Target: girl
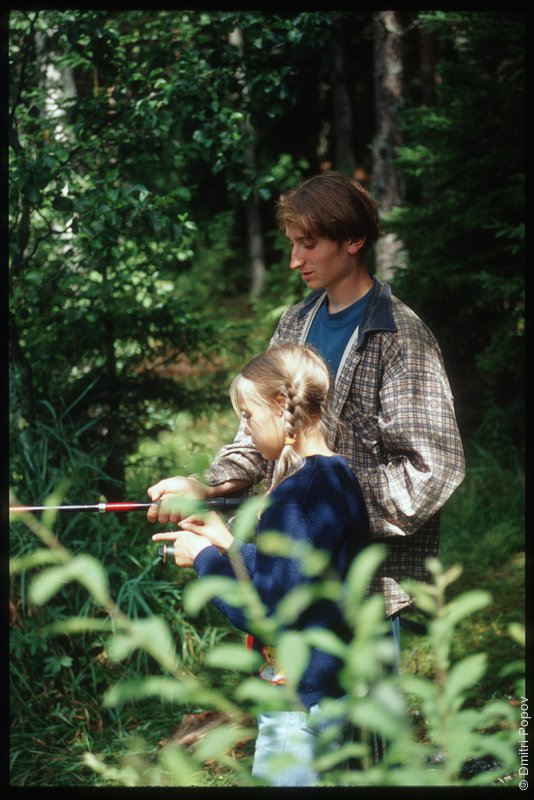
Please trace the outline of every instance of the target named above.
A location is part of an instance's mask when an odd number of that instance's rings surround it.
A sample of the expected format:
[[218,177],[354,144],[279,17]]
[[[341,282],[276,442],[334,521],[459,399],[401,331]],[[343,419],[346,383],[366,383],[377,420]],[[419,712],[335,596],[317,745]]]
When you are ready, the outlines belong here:
[[[216,512],[188,517],[180,523],[182,531],[154,534],[154,541],[174,541],[175,562],[181,567],[193,567],[201,578],[211,575],[223,575],[236,578],[232,565],[232,552],[236,550],[269,614],[273,614],[279,601],[295,587],[311,582],[313,578],[303,572],[301,559],[262,553],[261,538],[266,531],[278,531],[298,543],[308,544],[329,554],[328,569],[344,580],[353,559],[368,541],[368,517],[360,486],[344,459],[330,450],[327,443],[327,424],[332,422],[329,413],[330,375],[326,363],[316,351],[305,345],[285,344],[270,349],[248,363],[232,382],[230,393],[234,408],[246,421],[245,431],[266,460],[275,460],[275,470],[266,505],[259,519],[255,543],[238,543]],[[312,647],[309,662],[298,684],[298,694],[305,711],[277,711],[259,714],[258,732],[252,774],[273,786],[311,786],[319,779],[312,766],[317,731],[311,723],[322,698],[338,698],[344,693],[338,681],[340,662],[337,658]],[[350,636],[337,603],[323,599],[315,602],[300,615],[291,627],[295,630],[317,627],[328,628],[346,641]],[[258,675],[272,683],[285,683],[284,675],[277,664],[274,643],[253,640],[252,646],[265,658]],[[236,627],[249,633],[246,614],[217,597],[213,602]],[[269,766],[269,755],[289,752],[296,762],[279,773]]]

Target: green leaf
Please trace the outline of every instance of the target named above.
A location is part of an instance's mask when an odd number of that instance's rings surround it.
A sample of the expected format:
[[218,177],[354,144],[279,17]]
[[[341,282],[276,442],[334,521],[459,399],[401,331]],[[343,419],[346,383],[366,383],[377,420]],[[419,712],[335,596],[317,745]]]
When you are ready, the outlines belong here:
[[116,633],[108,642],[106,646],[106,650],[109,657],[116,662],[120,662],[129,656],[134,650],[136,646],[136,643],[133,637],[127,634],[122,634]]
[[43,605],[60,590],[60,588],[71,580],[70,566],[58,566],[46,570],[38,575],[33,577],[28,590],[28,596],[30,603],[38,605]]
[[526,636],[525,625],[518,623],[511,623],[508,627],[508,633],[511,638],[524,649],[526,646]]
[[407,735],[408,722],[404,700],[398,689],[389,683],[382,682],[376,685],[367,696],[354,703],[351,710],[351,720],[359,726],[373,730],[388,738],[394,739],[398,736]]
[[112,624],[110,619],[100,619],[88,617],[69,617],[69,618],[52,624],[43,630],[44,635],[67,634],[71,634],[82,633],[88,631],[110,631]]
[[240,507],[235,519],[233,526],[233,534],[236,539],[245,542],[253,537],[258,521],[259,512],[264,506],[265,499],[262,497],[254,497],[245,501]]
[[262,532],[258,545],[262,552],[271,556],[280,556],[298,559],[301,563],[301,569],[304,574],[311,577],[319,574],[324,571],[330,561],[330,554],[325,550],[315,548],[309,542],[303,541],[298,541],[285,534],[271,531]]
[[286,676],[289,684],[296,687],[306,668],[309,662],[310,656],[310,648],[301,633],[294,631],[289,631],[282,634],[279,638],[276,645],[276,657],[277,663]]
[[348,649],[347,644],[343,642],[331,631],[325,628],[307,628],[301,633],[309,647],[314,647],[324,652],[338,657],[342,659],[346,656]]
[[252,738],[254,734],[252,729],[245,730],[245,729],[234,725],[224,724],[208,732],[199,742],[195,750],[195,756],[202,762],[213,759],[220,759],[224,754],[233,749],[238,741],[244,738]]
[[147,677],[122,681],[109,689],[104,696],[104,706],[113,707],[132,699],[138,700],[142,698],[153,697],[158,697],[162,700],[181,703],[188,702],[196,697],[200,684],[193,678],[178,679],[160,676],[149,676]]
[[345,602],[347,609],[352,611],[360,606],[365,597],[372,578],[380,564],[384,561],[386,554],[386,550],[385,546],[377,544],[373,544],[364,549],[357,557],[352,564],[347,577],[346,586],[346,597]]
[[390,626],[384,617],[384,599],[382,595],[375,594],[367,598],[358,608],[354,618],[354,622],[356,630],[356,638],[361,641],[372,641],[378,638],[382,638]]
[[254,677],[243,681],[235,691],[235,698],[239,701],[246,701],[266,710],[288,710],[288,696],[284,686],[271,684],[267,681]]
[[487,659],[486,654],[478,653],[467,657],[453,666],[450,671],[444,692],[444,697],[448,706],[452,708],[457,708],[463,701],[463,694],[465,690],[475,685],[482,677],[486,671]]
[[69,568],[71,573],[71,578],[76,579],[86,587],[96,601],[105,606],[110,600],[109,596],[107,575],[101,563],[94,557],[86,554],[82,554],[75,557]]
[[216,646],[208,652],[204,661],[207,666],[242,671],[253,671],[259,667],[262,662],[261,657],[257,651],[248,648],[243,644],[221,644]]
[[196,765],[192,759],[190,753],[175,745],[171,741],[162,751],[159,757],[162,767],[170,777],[169,786],[185,786],[190,787],[195,785],[198,781],[198,777],[194,768]]
[[178,666],[174,640],[167,623],[162,617],[151,617],[144,619],[139,619],[130,623],[128,632],[114,636],[108,641],[107,650],[112,659],[118,661],[122,660],[139,647],[143,649],[148,653],[166,669],[173,672]]
[[295,622],[302,613],[314,602],[320,599],[329,599],[337,602],[341,599],[342,593],[342,587],[339,581],[335,580],[325,580],[312,584],[304,584],[296,586],[280,599],[276,608],[274,617],[277,623],[281,626],[285,626],[290,625]]
[[410,580],[402,581],[402,588],[414,598],[416,606],[423,611],[432,616],[436,614],[438,610],[437,598],[438,594],[436,587],[432,585]]
[[12,558],[9,563],[9,567],[10,575],[14,575],[39,566],[43,566],[47,564],[56,564],[61,563],[64,559],[61,553],[48,549],[40,549],[25,556]]
[[242,598],[239,594],[239,587],[237,581],[231,578],[223,576],[210,576],[201,580],[187,585],[184,591],[183,602],[185,611],[190,615],[195,616],[215,597],[221,597],[230,604],[238,605]]
[[176,514],[182,516],[182,517],[204,512],[205,510],[204,504],[199,500],[191,497],[183,496],[171,497],[168,500],[168,512],[171,514]]
[[407,674],[401,675],[401,685],[404,691],[420,697],[429,704],[436,704],[438,696],[438,689],[432,682],[422,677]]
[[479,611],[487,606],[493,601],[490,593],[484,590],[480,590],[476,589],[465,592],[450,602],[445,608],[445,613],[442,621],[446,624],[447,628],[452,628],[461,620]]

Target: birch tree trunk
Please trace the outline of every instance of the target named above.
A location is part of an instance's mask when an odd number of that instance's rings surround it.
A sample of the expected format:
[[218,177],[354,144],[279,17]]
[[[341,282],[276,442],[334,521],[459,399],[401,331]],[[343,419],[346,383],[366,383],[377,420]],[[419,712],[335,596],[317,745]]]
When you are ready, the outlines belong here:
[[[15,214],[16,224],[10,231],[9,294],[9,387],[10,407],[15,417],[17,430],[22,450],[25,454],[28,466],[32,468],[38,443],[35,436],[34,426],[37,418],[35,389],[32,365],[21,343],[16,307],[12,300],[13,288],[22,278],[38,246],[31,236],[33,206],[27,196],[22,192],[13,202],[17,209]],[[47,120],[54,116],[51,112],[50,103],[54,88],[51,84],[50,64],[43,45],[46,35],[34,27],[37,15],[31,24],[30,33],[24,42],[27,50],[16,73],[18,82],[8,121],[9,142],[17,158],[23,162],[31,160],[32,156],[26,153],[19,137],[16,121],[18,106],[23,95],[33,89],[38,96],[39,82],[44,88],[37,102],[33,103],[30,114]],[[36,136],[33,145],[40,157],[44,140]],[[29,67],[38,64],[37,76]],[[50,119],[52,128],[55,120]]]
[[[403,98],[402,32],[397,11],[377,11],[374,18],[374,50],[376,133],[373,145],[373,171],[372,192],[382,216],[394,206],[401,203],[403,191],[399,175],[391,162],[395,154],[395,148],[401,144],[398,117]],[[402,241],[394,234],[386,233],[375,246],[375,269],[377,276],[385,280],[390,280],[396,269],[404,264],[404,249]]]
[[252,197],[247,204],[247,220],[248,248],[250,263],[250,297],[258,297],[262,292],[264,287],[266,270],[265,263],[263,231],[260,212],[260,205],[257,193],[255,190]]

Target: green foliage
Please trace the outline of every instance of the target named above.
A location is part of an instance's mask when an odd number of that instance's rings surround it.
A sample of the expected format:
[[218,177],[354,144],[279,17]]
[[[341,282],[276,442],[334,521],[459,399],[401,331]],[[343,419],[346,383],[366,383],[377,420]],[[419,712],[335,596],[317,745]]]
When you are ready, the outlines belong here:
[[[10,638],[12,783],[19,785],[146,785],[152,781],[179,785],[180,779],[200,785],[248,785],[249,760],[222,756],[218,767],[195,762],[179,779],[171,767],[190,757],[177,750],[176,761],[158,742],[169,739],[169,729],[185,713],[218,707],[223,695],[226,710],[248,731],[255,703],[287,701],[273,688],[246,675],[253,667],[241,638],[208,603],[204,591],[188,572],[157,563],[144,515],[48,514],[40,519],[14,517],[10,526],[12,561],[10,604],[12,619]],[[516,699],[522,695],[521,631],[510,638],[513,627],[520,628],[521,576],[523,478],[512,448],[501,439],[498,459],[480,447],[468,448],[468,478],[445,508],[441,550],[445,573],[460,561],[465,565],[461,575],[446,587],[451,611],[444,612],[438,594],[429,595],[432,613],[440,607],[446,629],[433,628],[432,638],[402,632],[402,675],[415,677],[419,693],[407,688],[404,700],[388,682],[366,691],[392,656],[381,636],[382,602],[364,603],[365,586],[381,558],[379,551],[369,551],[367,560],[355,563],[348,583],[346,613],[358,635],[349,646],[327,631],[306,631],[301,640],[286,639],[287,660],[297,668],[308,648],[316,646],[347,660],[345,679],[353,718],[371,734],[373,718],[392,734],[407,725],[402,741],[416,739],[415,749],[388,756],[388,764],[406,758],[428,778],[428,761],[439,748],[429,744],[422,686],[441,680],[435,649],[443,641],[451,675],[456,665],[483,651],[488,667],[477,682],[467,687],[460,667],[458,692],[450,690],[452,699],[466,696],[458,712]],[[131,459],[126,475],[132,498],[176,465],[186,474],[202,470],[215,454],[221,439],[229,440],[237,423],[231,408],[223,415],[200,419],[181,412],[174,421],[173,430],[160,435],[159,441],[146,440],[136,459]],[[64,441],[60,422],[49,438],[62,444],[63,472],[84,475],[84,485],[72,483],[54,494],[46,482],[39,498],[50,502],[85,501],[95,495],[97,474],[84,454]],[[72,562],[87,554],[101,563],[115,604],[130,621],[122,630],[73,574]],[[161,622],[166,620],[180,667],[180,682],[163,669],[146,636],[146,622],[156,617],[162,641],[168,640]],[[293,592],[278,608],[277,624],[287,625],[313,597]],[[57,576],[66,582],[43,607],[30,602],[29,586],[57,588]],[[243,539],[254,523],[258,505],[251,503],[241,510],[237,531]],[[251,602],[257,624],[261,626],[262,610],[248,588],[237,602]],[[321,553],[304,553],[306,567],[320,575]],[[468,603],[481,599],[473,613],[456,620],[449,615],[463,609],[465,592]],[[445,682],[426,702],[429,709],[444,701]],[[287,545],[275,531],[266,544],[274,552]],[[368,759],[368,746],[354,745],[353,757]],[[321,756],[326,770],[338,770],[335,756]],[[32,474],[45,474],[37,451],[32,462]],[[330,581],[320,590],[339,597],[339,587]],[[493,594],[493,603],[482,608],[481,590]],[[389,781],[382,768],[367,780]],[[29,774],[22,754],[32,752],[32,770]],[[480,657],[464,673],[482,669]],[[429,753],[418,752],[419,742],[426,743]],[[35,535],[47,545],[35,549]],[[83,753],[91,754],[80,766]],[[502,486],[508,486],[504,503]]]
[[[409,585],[418,605],[431,615],[429,637],[436,668],[435,681],[412,675],[394,676],[386,669],[393,656],[393,643],[384,640],[383,599],[378,596],[366,597],[366,586],[385,554],[381,546],[371,546],[353,563],[345,593],[340,586],[321,585],[322,596],[344,598],[346,616],[354,630],[354,639],[345,645],[327,631],[279,632],[279,655],[287,673],[287,685],[275,688],[252,676],[241,681],[233,693],[212,686],[206,672],[194,675],[185,670],[167,621],[160,615],[131,621],[110,597],[103,570],[94,559],[85,558],[85,569],[79,570],[80,556],[72,556],[60,547],[62,567],[48,567],[34,576],[30,584],[30,598],[39,608],[74,579],[82,582],[97,607],[103,607],[112,624],[104,647],[109,660],[120,663],[137,649],[146,651],[159,672],[139,679],[119,680],[105,693],[104,706],[116,709],[131,701],[140,702],[147,698],[184,706],[192,703],[221,710],[228,720],[205,735],[191,752],[174,745],[161,749],[155,759],[147,759],[147,744],[137,741],[117,767],[88,750],[84,761],[106,785],[203,785],[201,774],[204,762],[212,760],[230,769],[237,785],[255,785],[243,765],[229,755],[240,740],[255,735],[244,719],[241,703],[246,702],[252,708],[294,708],[297,683],[308,660],[310,645],[343,655],[345,664],[342,674],[347,696],[323,709],[325,720],[344,712],[364,732],[361,741],[324,754],[317,762],[323,785],[490,785],[514,769],[516,713],[510,705],[499,700],[475,709],[466,707],[467,696],[486,670],[486,657],[483,653],[473,654],[458,662],[450,663],[451,646],[459,620],[472,616],[490,601],[489,593],[477,590],[446,601],[446,591],[459,575],[457,566],[445,571],[437,560],[429,564],[435,583]],[[286,626],[285,612],[278,610],[270,620],[261,617],[261,604],[250,584],[216,579],[189,584],[186,605],[196,615],[210,597],[221,592],[231,602],[228,590],[236,594],[235,600],[256,620],[260,628]],[[213,647],[208,662],[211,668],[242,672],[254,667],[252,654],[247,661],[240,646],[224,644]],[[411,695],[419,699],[426,724],[426,740],[416,738],[407,702]],[[496,767],[471,779],[461,775],[469,760],[492,755]],[[56,626],[53,634],[76,631],[92,633],[102,620],[88,615],[85,625],[67,620],[64,630]],[[389,746],[382,761],[374,765],[369,747],[372,732],[385,737]],[[68,657],[49,657],[47,671],[53,675],[73,664]],[[53,533],[26,520],[34,532],[55,549]],[[343,762],[351,755],[362,759],[363,769],[347,769]]]
[[[251,353],[265,346],[283,309],[303,295],[302,281],[289,273],[280,236],[270,233],[275,196],[318,168],[330,114],[331,52],[343,28],[351,31],[352,52],[367,52],[371,12],[154,11],[52,10],[11,12],[9,34],[10,316],[13,453],[39,447],[38,425],[47,422],[42,400],[61,412],[82,397],[69,424],[84,431],[79,445],[98,456],[104,494],[124,487],[126,458],[136,451],[138,437],[160,433],[178,409],[203,409],[222,402],[228,375]],[[503,408],[520,441],[523,329],[523,141],[520,123],[523,102],[522,17],[506,12],[438,12],[420,12],[418,23],[434,35],[438,46],[437,98],[434,107],[406,106],[404,140],[397,163],[408,185],[406,202],[385,221],[403,237],[410,255],[409,267],[397,275],[396,289],[434,328],[447,359],[462,424],[468,432],[494,407]],[[249,282],[249,255],[246,248],[246,204],[257,197],[264,227],[268,279],[264,297],[243,301]]]
[[[440,553],[444,563],[451,564],[458,559],[463,564],[470,583],[474,585],[484,579],[489,570],[500,567],[512,556],[525,550],[525,485],[524,468],[517,453],[505,439],[501,439],[499,446],[492,448],[493,441],[484,436],[481,444],[471,441],[466,448],[467,473],[463,483],[449,502],[443,530]],[[473,549],[476,548],[477,557],[472,559]]]
[[[29,739],[62,741],[61,762],[76,782],[127,785],[211,785],[213,768],[194,760],[180,778],[171,766],[190,756],[155,744],[168,737],[169,719],[200,708],[222,709],[251,736],[249,715],[259,703],[293,703],[289,685],[287,696],[245,674],[253,667],[242,642],[205,603],[214,588],[189,580],[188,572],[155,565],[153,548],[143,535],[136,514],[121,523],[112,515],[81,517],[65,524],[60,515],[47,521],[74,550],[71,559],[58,544],[56,534],[30,516],[23,523],[13,521],[12,603],[14,622],[11,636],[13,781],[24,783],[23,762],[17,754],[27,750]],[[307,631],[299,640],[293,636],[284,641],[285,659],[295,666],[293,687],[308,647],[318,646],[346,660],[347,710],[369,738],[376,725],[393,740],[386,761],[379,770],[372,767],[367,743],[353,745],[351,752],[368,766],[364,779],[356,770],[347,776],[340,766],[347,752],[322,757],[326,782],[348,781],[390,785],[390,764],[403,763],[397,785],[414,781],[457,781],[454,750],[450,763],[435,760],[460,720],[469,732],[470,751],[503,761],[502,748],[484,736],[475,741],[479,723],[506,738],[510,726],[497,713],[505,700],[520,697],[521,683],[510,693],[510,680],[522,674],[520,638],[508,639],[507,625],[517,621],[518,575],[510,573],[510,598],[503,594],[507,579],[499,569],[523,545],[519,539],[489,539],[479,547],[475,541],[498,516],[519,529],[520,502],[493,506],[500,485],[515,486],[518,500],[522,492],[511,453],[503,461],[492,460],[477,447],[469,457],[469,477],[450,504],[442,526],[448,570],[437,571],[435,590],[416,589],[421,607],[437,615],[431,636],[414,640],[403,630],[405,686],[377,679],[391,657],[391,650],[382,639],[382,599],[365,602],[365,588],[382,555],[373,549],[352,568],[346,593],[346,615],[358,634],[349,646],[327,631]],[[144,450],[143,470],[167,448],[181,457],[184,472],[193,471],[203,450],[208,461],[216,445],[221,424],[235,426],[233,410],[226,421],[199,424],[182,414],[170,439]],[[103,561],[116,606],[131,621],[121,628],[114,614],[100,613],[89,589],[71,578],[74,568],[63,568],[86,552]],[[250,785],[248,762],[225,754],[218,762],[226,783]],[[57,588],[57,576],[68,582],[43,607],[29,603],[28,587],[52,580]],[[278,607],[277,624],[287,625],[313,597],[295,592]],[[38,775],[48,775],[43,782],[62,781],[42,745],[33,745]],[[249,605],[257,625],[262,625],[262,608],[248,588],[241,590],[236,602]],[[236,523],[242,539],[254,523],[258,505],[249,503]],[[437,709],[451,708],[452,720],[435,734]],[[303,553],[308,568],[321,572],[320,554]],[[275,552],[287,545],[274,531],[266,546]],[[169,657],[162,664],[153,646],[160,636]],[[338,598],[340,587],[330,581],[319,590]],[[27,526],[49,546],[35,550]],[[500,603],[484,607],[488,587],[495,591]],[[484,568],[474,572],[473,537]],[[172,666],[177,657],[180,681],[163,667]],[[130,479],[147,486],[132,463]],[[460,578],[455,564],[461,555],[467,566]],[[486,649],[488,669],[482,673],[483,657],[469,658]],[[128,730],[144,739],[134,742],[120,732]],[[85,773],[75,761],[86,751]],[[174,655],[165,630],[165,623],[173,633]],[[147,632],[146,624],[157,616],[156,630]],[[81,707],[88,709],[82,721],[76,719]],[[454,597],[447,604],[441,596],[446,591]],[[32,714],[27,712],[28,698],[32,698]],[[496,625],[503,633],[494,642]],[[418,652],[414,666],[411,648]],[[189,440],[198,444],[188,451]]]
[[387,229],[397,231],[409,254],[408,266],[398,271],[394,282],[398,295],[415,308],[435,332],[448,361],[459,415],[466,431],[476,430],[484,414],[502,408],[516,443],[522,443],[524,328],[524,16],[503,11],[432,11],[419,13],[419,24],[436,38],[438,55],[435,105],[405,108],[403,140],[395,163],[406,181],[406,200],[385,219]]
[[[100,468],[113,480],[101,481],[104,494],[123,489],[125,458],[135,451],[138,437],[165,429],[169,415],[182,408],[201,410],[221,401],[226,376],[241,360],[254,321],[228,322],[221,318],[221,307],[248,289],[248,265],[242,228],[243,204],[254,194],[263,204],[296,179],[310,163],[302,153],[302,137],[291,142],[295,153],[267,146],[274,129],[284,131],[290,113],[298,116],[296,63],[305,63],[328,45],[321,23],[329,14],[302,13],[270,16],[266,27],[264,12],[20,10],[11,12],[9,35],[10,83],[10,324],[14,446],[31,450],[39,440],[35,427],[44,420],[40,399],[62,410],[79,398],[76,414],[84,423],[83,447],[101,454]],[[234,43],[231,33],[239,29],[244,45]],[[256,161],[249,155],[259,142],[262,148]],[[23,438],[17,430],[29,424]]]
[[[38,517],[28,515],[13,517],[10,524],[11,576],[10,601],[10,679],[12,779],[16,785],[94,785],[97,775],[80,761],[85,750],[104,753],[111,744],[115,759],[125,750],[130,731],[141,735],[148,728],[155,743],[169,735],[169,714],[165,707],[156,710],[140,703],[135,710],[102,706],[101,699],[111,682],[149,675],[154,660],[147,649],[137,648],[121,660],[112,661],[106,651],[106,640],[114,629],[113,617],[97,605],[106,597],[106,582],[119,610],[131,620],[135,637],[149,645],[152,632],[143,627],[144,621],[173,612],[169,626],[184,670],[199,671],[206,653],[218,642],[232,637],[214,609],[204,609],[197,620],[187,619],[180,610],[183,603],[183,580],[176,580],[156,558],[156,549],[150,538],[151,529],[141,511],[127,515],[46,512]],[[98,502],[100,470],[73,441],[66,439],[65,420],[50,410],[51,422],[39,430],[41,446],[20,462],[20,472],[13,476],[13,482],[27,497],[33,486],[37,503]],[[203,433],[202,448],[206,452],[209,442],[205,431],[221,430],[222,424],[204,421],[199,427],[190,420],[187,434],[182,420],[180,433],[193,439]],[[134,464],[128,470],[132,491],[142,491],[141,500],[156,473],[153,466],[144,479]],[[194,468],[194,454],[184,445],[181,457],[185,469]],[[49,547],[34,548],[36,535]],[[53,451],[55,470],[46,469]],[[117,635],[118,648],[128,644]],[[28,586],[31,573],[35,578],[31,591]],[[68,475],[70,480],[62,483],[59,476]],[[83,583],[90,583],[97,597]],[[59,482],[55,492],[51,481]],[[49,597],[45,605],[36,604]]]
[[[285,243],[272,229],[272,200],[329,158],[331,55],[337,21],[350,35],[354,93],[365,108],[370,12],[149,11],[11,10],[9,34],[10,484],[20,502],[85,503],[123,493],[143,499],[148,485],[169,474],[200,472],[237,427],[225,393],[232,373],[266,344],[284,308],[303,297],[303,283],[288,269]],[[446,570],[461,561],[464,572],[446,590],[455,598],[476,588],[492,591],[493,603],[457,621],[449,646],[451,731],[460,725],[459,713],[520,695],[521,634],[515,631],[524,544],[524,470],[516,449],[522,441],[523,283],[523,17],[510,12],[420,12],[421,23],[436,36],[439,60],[434,107],[405,107],[405,141],[397,163],[406,180],[407,202],[385,222],[405,238],[411,262],[395,281],[395,290],[433,326],[446,356],[463,430],[478,428],[477,444],[468,441],[468,476],[445,510],[440,558]],[[231,715],[281,696],[245,678],[235,634],[209,604],[194,618],[184,612],[190,575],[158,565],[143,516],[57,515],[50,510],[38,518],[13,519],[10,529],[12,558],[10,662],[12,782],[17,785],[208,785],[247,783],[248,768],[229,755],[220,756],[221,773],[201,761],[235,741],[233,729],[215,733],[194,763],[178,747],[158,748],[181,713],[228,701]],[[371,639],[381,614],[377,604],[346,608],[362,634],[350,653],[347,681],[353,715],[364,727],[383,715],[388,735],[407,730],[405,750],[387,757],[403,764],[399,779],[420,779],[427,757],[410,738],[415,723],[426,736],[420,710],[435,718],[446,684],[401,698],[398,687],[381,682],[364,694],[375,667],[388,663],[388,651]],[[267,283],[264,296],[249,302],[245,211],[254,191],[259,199],[266,233]],[[429,636],[416,640],[403,631],[405,671],[434,682],[438,674]],[[309,647],[320,646],[347,658],[348,648],[326,632],[308,632],[303,639],[287,638],[283,647],[297,674]],[[153,636],[164,641],[169,669],[175,665],[163,627],[152,618],[166,619],[183,676],[205,675],[207,684],[181,683],[164,671],[150,643]],[[373,128],[360,116],[355,145],[367,153]],[[311,598],[294,594],[279,610],[281,623]],[[434,777],[457,781],[458,750]],[[360,591],[372,569],[371,561],[354,573],[351,591]],[[464,718],[468,747],[476,748],[472,716]],[[108,597],[123,616],[124,628],[116,628]],[[389,780],[382,769],[365,777],[373,783]],[[235,28],[242,32],[242,49],[227,38]],[[434,724],[438,740],[450,744],[449,733]],[[245,591],[259,625],[262,609]],[[337,754],[322,763],[335,776]],[[320,553],[306,563],[320,572]],[[352,755],[369,760],[366,746]]]

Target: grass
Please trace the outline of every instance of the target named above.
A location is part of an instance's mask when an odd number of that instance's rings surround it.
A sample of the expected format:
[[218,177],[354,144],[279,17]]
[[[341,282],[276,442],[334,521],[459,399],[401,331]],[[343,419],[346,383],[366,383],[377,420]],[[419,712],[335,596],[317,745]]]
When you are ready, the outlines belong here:
[[[107,786],[114,783],[83,764],[85,751],[101,755],[107,762],[116,765],[133,758],[139,746],[152,761],[186,714],[203,710],[193,706],[185,707],[150,701],[129,702],[116,709],[105,709],[101,703],[105,690],[125,676],[152,674],[159,669],[141,651],[118,665],[106,659],[105,640],[96,635],[45,637],[42,630],[56,618],[94,612],[85,593],[71,583],[46,607],[34,609],[26,602],[26,577],[23,572],[12,583],[11,681],[12,685],[11,786]],[[491,606],[459,624],[453,648],[454,659],[476,652],[488,653],[488,669],[469,702],[480,706],[495,698],[516,702],[514,676],[501,676],[502,667],[519,656],[519,647],[507,635],[510,623],[524,622],[523,470],[509,452],[505,458],[473,445],[468,454],[467,479],[444,509],[440,558],[446,567],[461,562],[464,571],[450,592],[461,592],[474,588],[488,589],[494,599]],[[206,607],[197,619],[187,619],[181,608],[182,590],[192,574],[156,562],[156,549],[149,538],[152,530],[143,514],[120,521],[106,518],[66,523],[62,536],[104,560],[121,607],[134,617],[158,613],[168,619],[186,670],[209,675],[215,687],[230,694],[242,677],[237,674],[208,669],[203,662],[206,654],[216,641],[242,642],[242,635],[227,626],[223,617],[212,607]],[[223,442],[232,440],[238,423],[230,406],[220,414],[196,416],[183,413],[176,416],[169,432],[160,435],[157,441],[144,440],[128,467],[128,498],[143,500],[148,486],[169,475],[202,472]],[[425,638],[402,630],[402,670],[430,677],[433,667]],[[233,786],[235,781],[229,770],[209,762],[197,777],[199,786]],[[246,765],[251,761],[252,742],[245,742],[234,755]],[[14,539],[28,548],[27,531],[18,538],[16,525]]]
[[[509,627],[515,623],[525,624],[524,475],[521,466],[514,453],[502,458],[478,445],[471,445],[467,453],[467,472],[465,480],[444,508],[439,558],[445,567],[462,564],[462,574],[449,590],[450,597],[472,589],[485,589],[492,597],[491,605],[459,623],[452,650],[454,661],[476,652],[486,652],[489,667],[477,687],[477,693],[469,702],[479,706],[493,699],[503,699],[514,702],[516,691],[513,676],[503,677],[501,673],[506,664],[521,657],[520,646],[510,638]],[[404,671],[431,677],[434,670],[425,638],[403,630],[402,666]]]

